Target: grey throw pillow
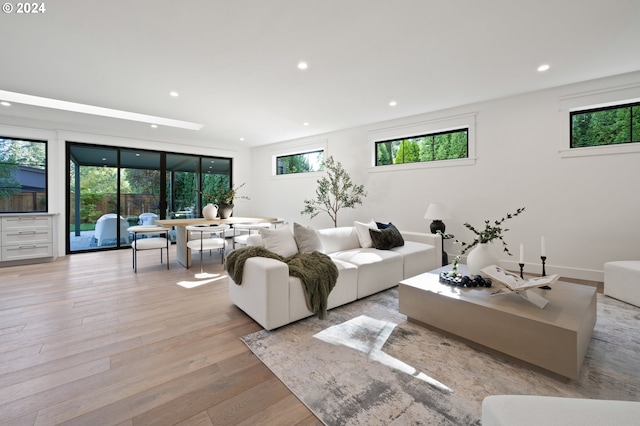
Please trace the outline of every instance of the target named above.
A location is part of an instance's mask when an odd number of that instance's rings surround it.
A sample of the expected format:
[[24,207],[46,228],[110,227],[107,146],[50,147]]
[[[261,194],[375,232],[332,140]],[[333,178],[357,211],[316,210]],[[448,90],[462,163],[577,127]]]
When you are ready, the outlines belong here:
[[323,252],[323,248],[322,243],[318,234],[316,230],[304,226],[294,222],[293,233],[296,244],[300,253],[310,253],[314,251]]
[[377,249],[388,250],[395,247],[399,247],[404,245],[404,240],[398,229],[394,225],[390,224],[387,228],[383,229],[369,229],[370,234],[373,242],[373,246]]

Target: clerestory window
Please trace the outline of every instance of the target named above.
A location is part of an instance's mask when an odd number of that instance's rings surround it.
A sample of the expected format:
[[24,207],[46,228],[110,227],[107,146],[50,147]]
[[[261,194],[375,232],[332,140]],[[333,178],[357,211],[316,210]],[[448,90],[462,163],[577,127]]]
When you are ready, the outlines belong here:
[[469,132],[468,128],[447,131],[430,133],[408,138],[404,138],[381,141],[376,142],[375,161],[376,166],[445,160],[465,158],[469,158],[468,139]]
[[280,175],[300,173],[316,172],[322,170],[322,165],[324,154],[324,150],[316,150],[312,151],[280,156],[276,156],[276,174]]
[[613,145],[640,142],[640,102],[629,104],[597,108],[570,112],[571,125],[570,130],[570,148],[578,148],[609,145]]

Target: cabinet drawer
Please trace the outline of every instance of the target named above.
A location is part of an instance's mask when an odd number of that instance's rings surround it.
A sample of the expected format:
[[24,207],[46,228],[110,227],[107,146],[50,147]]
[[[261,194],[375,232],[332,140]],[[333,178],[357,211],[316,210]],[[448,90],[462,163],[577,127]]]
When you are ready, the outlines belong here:
[[2,232],[1,241],[3,246],[8,245],[33,244],[34,243],[48,243],[52,242],[52,230],[17,230],[15,231],[6,231]]
[[51,216],[17,216],[15,217],[2,217],[2,231],[8,231],[30,229],[51,229]]
[[25,244],[2,247],[2,254],[1,261],[7,261],[45,257],[49,257],[53,256],[52,243],[47,244]]

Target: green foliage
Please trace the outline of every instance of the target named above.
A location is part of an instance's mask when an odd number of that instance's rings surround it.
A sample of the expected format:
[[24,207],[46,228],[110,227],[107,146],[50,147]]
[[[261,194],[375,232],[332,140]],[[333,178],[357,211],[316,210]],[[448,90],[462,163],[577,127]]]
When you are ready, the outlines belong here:
[[418,143],[413,139],[402,140],[396,155],[394,159],[394,164],[410,163],[420,161],[420,149]]
[[502,223],[507,220],[519,215],[521,213],[526,209],[524,208],[518,208],[515,213],[505,215],[507,216],[495,221],[491,224],[490,220],[485,220],[485,227],[483,230],[479,230],[468,223],[464,223],[464,226],[475,234],[476,236],[473,241],[468,244],[455,238],[456,243],[460,244],[463,248],[460,252],[460,256],[464,254],[479,243],[488,243],[496,239],[502,240],[503,251],[510,255],[507,245],[503,238],[503,233],[509,230],[508,228],[503,228]]
[[80,210],[81,222],[86,223],[94,222],[104,213],[96,209],[97,203],[102,199],[104,194],[100,193],[82,192],[80,196],[81,201],[80,203],[81,207]]
[[376,143],[377,157],[376,165],[398,164],[464,158],[468,158],[468,133],[466,129],[448,132],[426,135],[414,138],[402,139],[380,142]]
[[18,166],[13,163],[6,162],[4,163],[0,163],[0,199],[8,197],[13,194],[21,193],[20,185],[15,178],[15,176],[18,170]]
[[338,211],[342,208],[352,208],[359,204],[362,204],[362,199],[367,196],[363,185],[355,185],[352,181],[350,176],[344,169],[341,163],[334,160],[333,157],[328,157],[323,163],[327,175],[317,180],[316,199],[312,200],[304,199],[305,208],[300,214],[309,214],[312,219],[321,212],[327,212],[334,223],[334,227],[337,227],[337,221]]
[[228,204],[232,206],[234,199],[249,199],[249,197],[247,196],[238,195],[238,190],[243,187],[246,183],[243,183],[237,186],[230,187],[228,183],[228,176],[224,175],[227,177],[227,184],[223,183],[224,179],[213,184],[210,192],[206,193],[202,192],[203,198],[214,202],[220,204]]
[[[160,190],[160,170],[140,169],[125,169],[123,172],[123,177],[121,180],[121,193],[127,193],[132,192],[138,194],[150,194],[159,196]],[[128,187],[129,189],[122,187],[124,186]]]
[[44,169],[46,160],[46,153],[45,149],[46,145],[44,142],[26,141],[15,139],[6,139],[0,138],[0,199],[8,197],[11,195],[21,193],[22,189],[15,177],[21,165],[39,169]]
[[391,149],[391,143],[380,143],[376,145],[377,147],[377,165],[387,165],[392,164],[392,160],[390,151]]
[[602,110],[588,111],[571,114],[571,121],[572,131],[571,146],[573,148],[618,144],[634,142],[640,142],[640,106],[628,106],[615,107]]
[[322,161],[323,155],[323,151],[316,151],[312,152],[277,157],[277,175],[286,174],[310,172],[319,170],[318,166]]

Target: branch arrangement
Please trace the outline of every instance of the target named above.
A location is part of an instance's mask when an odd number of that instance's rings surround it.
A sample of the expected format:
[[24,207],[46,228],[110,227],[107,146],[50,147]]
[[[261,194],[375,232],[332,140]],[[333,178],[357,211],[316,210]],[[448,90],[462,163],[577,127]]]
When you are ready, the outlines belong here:
[[464,223],[464,226],[476,235],[475,239],[470,243],[466,243],[457,239],[453,240],[463,247],[459,254],[462,255],[480,243],[488,243],[496,239],[502,240],[503,249],[508,255],[512,255],[509,251],[506,243],[503,238],[503,233],[509,230],[508,228],[503,228],[502,225],[506,220],[517,216],[526,210],[524,207],[517,209],[515,213],[509,213],[504,217],[498,220],[495,220],[492,225],[490,220],[485,220],[485,229],[480,231],[468,223]]

